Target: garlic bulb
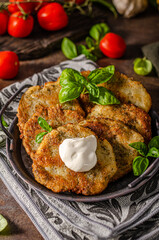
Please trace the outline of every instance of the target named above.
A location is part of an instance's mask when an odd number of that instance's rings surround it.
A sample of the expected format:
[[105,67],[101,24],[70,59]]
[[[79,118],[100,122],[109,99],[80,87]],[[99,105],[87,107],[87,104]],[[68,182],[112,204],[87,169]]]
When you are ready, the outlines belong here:
[[129,18],[130,18],[136,15],[141,12],[142,12],[147,8],[148,4],[148,0],[113,0],[113,3],[119,13],[123,15],[124,17]]

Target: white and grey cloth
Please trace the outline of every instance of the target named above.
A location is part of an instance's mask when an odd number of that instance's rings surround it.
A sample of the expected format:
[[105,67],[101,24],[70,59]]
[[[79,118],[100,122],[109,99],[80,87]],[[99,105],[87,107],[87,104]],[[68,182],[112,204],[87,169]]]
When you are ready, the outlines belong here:
[[[73,202],[58,199],[53,197],[49,197],[38,191],[33,189],[30,185],[23,181],[12,168],[6,156],[5,144],[3,144],[5,137],[1,130],[0,135],[0,177],[12,195],[30,218],[45,240],[58,240],[62,239],[67,240],[105,240],[109,239],[120,240],[134,240],[159,239],[159,172],[147,183],[136,191],[126,196],[100,202],[89,203]],[[25,84],[37,85],[41,85],[48,81],[55,81],[59,76],[63,69],[68,68],[73,68],[79,71],[86,70],[92,70],[97,67],[95,63],[87,59],[82,55],[72,60],[66,61],[56,66],[54,66],[44,70],[40,73],[36,74],[20,83],[15,83],[3,89],[0,93],[0,107],[2,107],[6,102],[19,88]],[[18,96],[7,109],[4,116],[8,123],[11,123],[15,116],[19,101],[21,96]]]

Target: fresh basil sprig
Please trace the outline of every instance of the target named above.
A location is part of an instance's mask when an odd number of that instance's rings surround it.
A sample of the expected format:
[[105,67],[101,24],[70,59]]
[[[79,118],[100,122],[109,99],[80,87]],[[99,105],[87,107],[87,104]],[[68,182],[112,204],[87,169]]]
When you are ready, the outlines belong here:
[[100,52],[99,45],[100,41],[105,35],[105,34],[109,32],[110,30],[107,24],[105,23],[101,23],[93,25],[89,32],[90,36],[87,36],[85,40],[86,44],[86,46],[82,44],[76,46],[75,43],[68,38],[65,37],[62,41],[61,45],[61,49],[63,53],[68,59],[72,59],[76,57],[81,54],[83,54],[89,59],[94,60],[92,61],[97,61],[97,59],[102,57],[101,50]]
[[47,133],[52,131],[53,130],[51,126],[48,124],[46,120],[41,117],[39,117],[38,120],[39,125],[45,130],[46,130],[46,132],[42,132],[36,135],[36,139],[34,140],[38,143],[41,143],[43,139],[43,138]]
[[114,104],[120,104],[120,101],[114,96],[112,92],[103,87],[97,85],[108,81],[111,79],[115,72],[115,68],[113,65],[100,69],[96,69],[89,74],[87,78],[87,79],[79,72],[73,69],[64,69],[60,77],[60,84],[62,87],[59,94],[59,99],[60,103],[64,103],[65,102],[70,101],[79,97],[81,93],[85,94],[88,93],[89,95],[90,101],[99,104],[103,105]]
[[147,168],[149,164],[149,160],[148,157],[152,157],[157,158],[159,157],[159,136],[156,136],[152,138],[148,145],[148,147],[145,143],[139,142],[135,142],[128,145],[135,149],[139,152],[141,156],[136,157],[133,161],[133,172],[135,176],[138,176],[142,174]]

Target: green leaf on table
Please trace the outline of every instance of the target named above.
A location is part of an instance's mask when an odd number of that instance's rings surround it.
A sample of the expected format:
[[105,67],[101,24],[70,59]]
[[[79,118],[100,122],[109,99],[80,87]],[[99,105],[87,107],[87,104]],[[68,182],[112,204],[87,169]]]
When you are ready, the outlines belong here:
[[9,126],[5,120],[4,119],[3,114],[1,117],[2,125],[5,127],[9,127]]
[[91,95],[90,96],[90,101],[97,104],[105,105],[116,104],[120,104],[120,101],[115,97],[111,91],[103,87],[98,87],[99,91],[99,96],[98,98]]
[[144,75],[142,76],[147,75],[150,73],[151,73],[153,67],[151,61],[150,61],[145,58],[138,58],[134,60],[134,69],[135,73],[139,74],[137,75]]
[[61,49],[63,53],[68,59],[72,59],[78,56],[77,51],[76,45],[69,39],[67,38],[63,38],[61,45]]
[[149,164],[149,160],[145,157],[137,156],[139,157],[136,157],[133,161],[133,170],[134,176],[138,176],[142,174],[147,168]]
[[89,75],[88,77],[88,81],[92,83],[98,84],[106,82],[110,80],[114,74],[115,73],[115,69],[114,65],[111,65],[104,68],[98,69],[93,70]]
[[93,61],[97,61],[97,57],[90,52],[89,49],[86,48],[86,46],[81,44],[82,45],[78,45],[77,48],[78,50],[78,54],[83,54],[89,59]]
[[158,158],[159,156],[159,149],[158,149],[154,147],[150,148],[148,152],[147,157],[151,157]]
[[107,24],[105,23],[98,23],[100,24],[96,24],[93,26],[92,27],[89,32],[90,36],[94,39],[99,42],[105,35],[105,34],[109,32],[110,30]]
[[0,232],[2,232],[8,225],[8,223],[6,219],[0,214]]
[[41,143],[43,139],[43,137],[49,132],[42,132],[38,134],[37,133],[35,141],[38,143]]
[[138,151],[142,156],[146,156],[148,151],[148,149],[145,143],[141,142],[135,142],[128,145],[130,146]]
[[87,84],[87,80],[77,71],[73,69],[69,68],[68,68],[64,70],[63,70],[61,75],[60,78],[60,85],[63,87],[73,87],[72,84],[74,84],[74,87],[81,87],[79,86]]
[[148,147],[149,149],[154,147],[158,149],[159,149],[159,136],[156,136],[152,138],[148,145]]
[[83,90],[83,86],[82,85],[76,86],[75,84],[73,88],[73,85],[70,86],[72,87],[67,86],[62,88],[59,93],[59,99],[60,103],[64,103],[65,102],[70,101],[79,97]]
[[88,82],[86,86],[85,86],[90,95],[91,95],[97,98],[99,97],[99,88],[95,85],[97,84],[91,83]]
[[45,130],[48,132],[51,132],[52,130],[52,128],[47,122],[44,118],[40,117],[39,116],[38,121],[39,125]]

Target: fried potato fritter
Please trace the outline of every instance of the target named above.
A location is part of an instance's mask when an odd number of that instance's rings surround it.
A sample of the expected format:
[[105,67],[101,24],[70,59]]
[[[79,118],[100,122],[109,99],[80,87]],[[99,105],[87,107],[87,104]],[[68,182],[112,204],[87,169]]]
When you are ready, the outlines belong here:
[[[121,73],[117,72],[115,72],[114,76],[108,82],[100,84],[98,85],[104,87],[111,91],[121,103],[131,103],[147,112],[149,112],[150,108],[151,108],[152,102],[150,95],[141,83],[137,81],[135,81],[131,78],[129,78],[125,75]],[[81,94],[80,98],[83,103],[83,106],[85,106],[85,111],[89,114],[91,109],[93,105],[93,104],[89,102],[89,95],[85,95]],[[87,78],[90,73],[90,71],[83,71],[81,74]]]
[[87,119],[89,119],[93,117],[96,118],[108,118],[120,121],[127,125],[128,126],[132,129],[140,133],[144,138],[146,143],[148,143],[150,141],[151,137],[151,119],[148,113],[132,104],[122,104],[118,105],[109,105],[105,106],[101,105],[95,105],[92,109],[90,114],[88,114]]
[[35,141],[37,133],[38,134],[43,132],[47,132],[38,124],[38,118],[40,117],[44,118],[53,129],[58,127],[69,123],[73,123],[77,124],[80,121],[84,120],[83,116],[79,115],[77,111],[67,110],[63,110],[61,106],[57,104],[55,107],[51,107],[47,108],[41,107],[27,122],[24,127],[24,131],[23,144],[27,152],[31,157],[33,159],[34,159],[34,155],[40,144]]
[[137,150],[136,150],[129,146],[130,143],[137,142],[143,142],[144,140],[142,136],[138,133],[132,130],[124,124],[121,122],[109,119],[104,119],[98,118],[100,119],[94,119],[84,120],[83,122],[79,122],[81,126],[90,129],[97,134],[97,136],[103,139],[107,139],[112,145],[115,155],[116,162],[117,166],[117,171],[115,175],[113,177],[111,181],[114,181],[120,178],[132,170],[132,163],[134,159],[138,154]]
[[[60,104],[59,101],[59,92],[61,88],[60,84],[59,86],[59,81],[55,82],[49,82],[44,84],[46,85],[42,86],[34,86],[29,88],[23,95],[20,101],[19,106],[17,111],[18,121],[18,126],[21,133],[21,137],[23,137],[23,130],[26,122],[32,117],[34,113],[38,112],[40,107],[49,107],[57,105],[55,104]],[[83,116],[85,116],[85,114],[79,103],[77,99],[61,104],[62,109],[68,110],[72,110],[76,111]]]
[[36,181],[37,181],[53,191],[54,192],[60,192],[71,191],[79,194],[90,195],[98,194],[104,190],[115,173],[117,169],[116,166],[115,158],[112,147],[106,139],[97,139],[97,148],[96,152],[97,156],[97,162],[96,166],[87,172],[75,172],[66,167],[60,157],[59,152],[59,146],[65,139],[70,138],[76,138],[86,137],[90,135],[96,135],[91,130],[77,125],[71,124],[67,124],[67,125],[60,127],[55,130],[53,130],[45,136],[36,153],[33,164],[33,171]]

